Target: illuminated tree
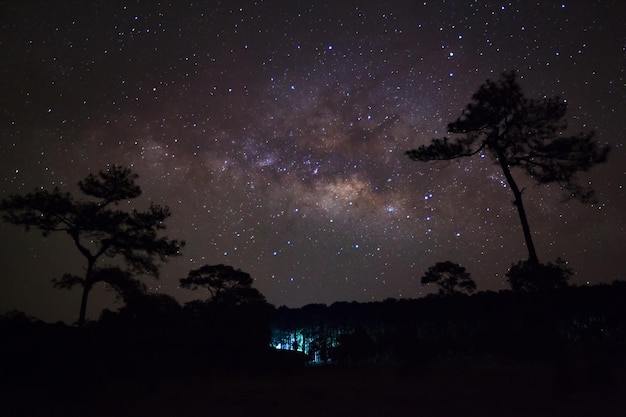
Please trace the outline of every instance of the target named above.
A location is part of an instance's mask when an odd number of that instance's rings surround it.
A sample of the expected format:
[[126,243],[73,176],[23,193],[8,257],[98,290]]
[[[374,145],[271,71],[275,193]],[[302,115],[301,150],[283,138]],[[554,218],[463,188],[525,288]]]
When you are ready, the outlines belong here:
[[[71,194],[55,188],[51,191],[40,189],[25,195],[14,195],[0,202],[4,220],[11,223],[24,226],[27,231],[31,228],[36,228],[45,236],[55,232],[64,232],[70,237],[87,264],[84,276],[66,274],[55,282],[55,287],[68,289],[78,286],[83,288],[78,324],[80,328],[84,325],[88,298],[91,288],[98,282],[106,282],[124,298],[132,292],[144,290],[139,282],[132,278],[132,274],[147,274],[159,278],[159,262],[166,262],[170,256],[178,256],[184,242],[159,236],[159,232],[165,229],[164,221],[171,215],[167,207],[152,205],[145,211],[126,211],[119,209],[119,203],[136,198],[141,194],[141,188],[134,183],[138,176],[127,168],[113,165],[96,175],[90,174],[77,185],[86,198],[78,199]],[[122,258],[126,264],[127,270],[98,264],[102,258]]]
[[522,199],[524,189],[520,189],[513,176],[513,169],[523,170],[531,179],[540,184],[557,183],[566,193],[566,198],[573,198],[585,202],[595,201],[593,189],[579,184],[577,177],[578,172],[587,171],[595,165],[606,161],[609,148],[595,142],[593,132],[568,136],[564,134],[567,124],[564,118],[567,108],[567,102],[559,98],[529,99],[524,96],[516,78],[516,72],[504,72],[498,81],[487,80],[472,97],[472,102],[468,104],[460,117],[448,125],[448,130],[454,137],[433,139],[429,145],[423,145],[406,153],[414,161],[440,161],[472,156],[478,154],[490,156],[502,171],[514,196],[514,203],[518,212],[529,256],[528,261],[534,264],[539,263]]
[[422,284],[436,283],[439,287],[439,295],[450,295],[462,292],[473,293],[476,289],[476,285],[470,274],[465,268],[458,264],[448,261],[440,262],[428,268],[421,280]]

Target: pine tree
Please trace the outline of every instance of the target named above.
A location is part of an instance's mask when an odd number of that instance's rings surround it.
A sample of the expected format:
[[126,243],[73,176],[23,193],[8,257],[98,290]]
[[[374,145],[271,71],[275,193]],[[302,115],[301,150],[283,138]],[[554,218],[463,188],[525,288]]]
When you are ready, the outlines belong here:
[[579,183],[577,173],[590,170],[594,165],[606,162],[609,146],[596,143],[593,131],[569,136],[564,134],[567,127],[565,118],[567,102],[558,97],[539,99],[531,99],[524,96],[514,71],[504,72],[498,81],[487,80],[474,95],[459,118],[448,125],[448,132],[453,136],[434,139],[428,144],[405,152],[413,160],[422,162],[449,160],[483,154],[491,157],[501,169],[514,196],[514,203],[518,212],[531,265],[539,263],[522,197],[524,190],[519,187],[513,175],[514,170],[521,170],[539,184],[557,183],[566,193],[566,198],[572,198],[584,202],[595,202],[594,190]]
[[[134,183],[138,176],[127,168],[114,165],[96,175],[90,174],[77,185],[86,198],[77,199],[71,194],[55,188],[51,191],[40,189],[25,195],[14,195],[0,202],[0,207],[4,220],[12,224],[24,226],[27,231],[31,228],[36,228],[45,236],[58,232],[65,232],[72,240],[77,249],[87,261],[85,276],[67,274],[54,281],[57,288],[83,287],[78,325],[84,327],[89,292],[97,282],[107,282],[124,297],[128,291],[141,291],[143,287],[131,275],[145,273],[158,279],[159,271],[158,263],[167,261],[169,257],[179,255],[184,242],[158,235],[165,227],[164,222],[171,214],[167,207],[152,205],[145,211],[126,211],[119,209],[119,203],[136,198],[141,194],[141,188]],[[127,270],[101,265],[97,262],[104,258],[119,258],[125,261]]]

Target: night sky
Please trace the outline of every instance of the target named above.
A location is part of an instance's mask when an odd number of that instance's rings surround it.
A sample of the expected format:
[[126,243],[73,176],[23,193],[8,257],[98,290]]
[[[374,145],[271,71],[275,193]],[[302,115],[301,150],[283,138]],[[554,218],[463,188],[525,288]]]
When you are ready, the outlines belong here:
[[[624,113],[626,109],[626,5],[625,1],[482,1],[239,1],[205,2],[101,1],[13,1],[0,4],[0,119],[0,198],[42,187],[75,191],[78,180],[111,164],[131,166],[145,194],[127,206],[141,209],[153,202],[171,207],[167,236],[188,241],[183,254],[163,267],[161,280],[144,279],[152,291],[169,294],[184,302],[207,295],[178,288],[178,279],[202,265],[224,263],[251,273],[259,290],[276,306],[421,297],[436,290],[419,284],[426,268],[445,259],[465,265],[482,291],[509,288],[504,275],[511,264],[527,256],[519,220],[502,173],[491,160],[477,156],[448,163],[427,164],[410,161],[403,152],[446,134],[446,124],[456,118],[485,79],[496,79],[505,70],[518,70],[520,84],[529,98],[559,95],[569,102],[570,133],[596,129],[598,142],[612,145],[609,161],[580,176],[595,187],[600,204],[564,203],[558,186],[537,186],[517,173],[541,262],[564,257],[577,273],[572,282],[578,284],[625,280],[626,168]],[[73,322],[78,316],[80,291],[55,290],[50,280],[66,272],[83,273],[85,262],[65,234],[47,237],[4,223],[0,224],[0,313],[14,308],[43,319]],[[91,294],[89,316],[95,320],[103,307],[119,308],[112,293],[99,286]]]

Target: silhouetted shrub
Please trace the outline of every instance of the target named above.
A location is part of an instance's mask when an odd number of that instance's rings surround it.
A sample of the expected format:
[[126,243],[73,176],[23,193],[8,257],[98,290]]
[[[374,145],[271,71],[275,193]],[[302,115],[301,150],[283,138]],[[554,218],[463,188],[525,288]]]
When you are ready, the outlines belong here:
[[520,261],[512,265],[506,275],[509,283],[513,291],[523,291],[530,292],[552,290],[563,288],[568,285],[568,281],[573,274],[572,269],[568,267],[565,261],[558,257],[555,262],[546,264],[538,263],[527,260]]

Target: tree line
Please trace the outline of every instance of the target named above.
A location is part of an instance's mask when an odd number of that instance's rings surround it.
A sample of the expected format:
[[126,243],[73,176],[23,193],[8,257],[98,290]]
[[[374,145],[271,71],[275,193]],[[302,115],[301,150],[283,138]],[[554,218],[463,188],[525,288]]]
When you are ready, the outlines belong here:
[[281,307],[276,310],[272,334],[272,346],[304,353],[310,363],[343,365],[366,364],[420,366],[444,360],[472,357],[508,357],[512,359],[533,358],[563,361],[570,357],[590,355],[623,355],[626,348],[626,281],[616,281],[611,284],[602,284],[591,286],[570,286],[558,289],[530,292],[504,290],[499,292],[483,291],[470,295],[459,292],[443,296],[436,294],[417,299],[388,299],[383,301],[363,303],[351,302],[336,302],[331,305],[313,304],[294,309]]

